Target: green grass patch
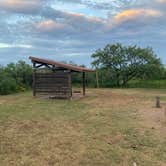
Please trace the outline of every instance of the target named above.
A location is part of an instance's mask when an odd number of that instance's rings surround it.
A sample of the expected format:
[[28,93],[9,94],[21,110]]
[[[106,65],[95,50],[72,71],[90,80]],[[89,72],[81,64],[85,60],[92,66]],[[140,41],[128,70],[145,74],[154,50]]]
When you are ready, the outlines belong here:
[[154,88],[166,89],[166,80],[133,80],[129,82],[127,86],[129,88],[151,88],[149,89]]

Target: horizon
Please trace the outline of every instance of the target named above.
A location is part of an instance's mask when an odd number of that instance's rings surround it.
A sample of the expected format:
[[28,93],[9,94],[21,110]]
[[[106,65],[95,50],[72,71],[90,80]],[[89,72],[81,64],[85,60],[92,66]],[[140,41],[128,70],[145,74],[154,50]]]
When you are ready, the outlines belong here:
[[92,61],[91,55],[98,49],[105,47],[108,44],[121,43],[124,45],[136,45],[142,47],[152,47],[156,55],[161,59],[163,64],[166,64],[165,50],[166,40],[166,25],[165,21],[166,11],[166,0],[142,0],[138,1],[128,0],[70,0],[70,2],[66,0],[35,0],[37,1],[29,0],[0,0],[0,36],[1,34],[0,43],[0,65],[5,65],[11,63],[15,63],[20,59],[30,64],[29,56],[32,55],[37,57],[67,62],[71,61],[79,65],[83,64],[89,67]]

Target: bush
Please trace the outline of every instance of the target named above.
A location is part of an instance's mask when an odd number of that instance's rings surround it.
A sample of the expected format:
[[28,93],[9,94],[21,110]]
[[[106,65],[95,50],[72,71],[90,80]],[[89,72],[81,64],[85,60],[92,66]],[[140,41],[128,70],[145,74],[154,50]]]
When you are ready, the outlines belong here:
[[23,61],[19,61],[19,62],[15,64],[13,63],[8,64],[6,67],[0,67],[0,95],[4,95],[12,93],[25,91],[25,90],[30,88],[32,84],[32,67],[28,64],[27,64]]
[[15,79],[12,78],[12,77],[5,73],[4,73],[0,75],[0,95],[5,95],[16,92],[17,90],[17,85]]

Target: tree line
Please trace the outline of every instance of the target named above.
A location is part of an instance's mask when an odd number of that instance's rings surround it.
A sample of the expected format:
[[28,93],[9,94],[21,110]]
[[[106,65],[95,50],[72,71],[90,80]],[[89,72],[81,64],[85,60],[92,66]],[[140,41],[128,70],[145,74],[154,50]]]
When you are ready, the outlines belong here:
[[[108,87],[144,87],[148,88],[149,87],[155,88],[161,87],[166,88],[166,69],[161,61],[153,51],[153,49],[148,47],[147,48],[143,48],[136,46],[124,46],[119,43],[115,44],[109,44],[102,49],[98,49],[92,56],[93,61],[92,64],[93,68],[96,69],[96,73],[86,73],[86,82],[87,86],[92,87],[99,87],[103,88]],[[32,70],[33,72],[32,66],[28,64],[23,61],[19,61],[18,63],[11,63],[5,66],[6,67],[0,66],[0,94],[4,95],[16,92],[24,91],[31,88],[32,84]],[[74,86],[80,85],[82,82],[82,75],[79,73],[72,73],[72,81]],[[76,65],[71,62],[71,64]]]

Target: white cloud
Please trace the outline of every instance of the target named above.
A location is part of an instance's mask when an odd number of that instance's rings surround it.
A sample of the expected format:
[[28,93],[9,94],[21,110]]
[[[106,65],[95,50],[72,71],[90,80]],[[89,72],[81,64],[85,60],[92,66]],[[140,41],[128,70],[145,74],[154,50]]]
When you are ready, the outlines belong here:
[[4,43],[0,43],[0,48],[32,48],[33,46],[32,45],[20,44],[12,44]]

